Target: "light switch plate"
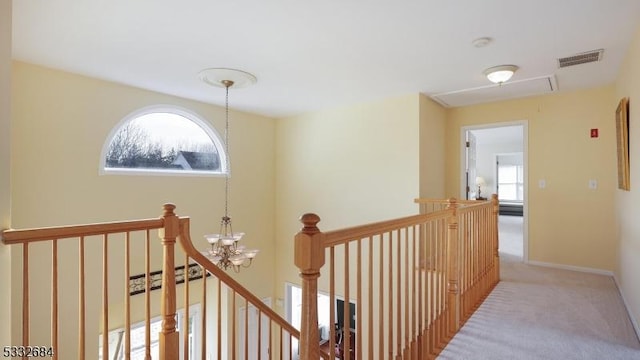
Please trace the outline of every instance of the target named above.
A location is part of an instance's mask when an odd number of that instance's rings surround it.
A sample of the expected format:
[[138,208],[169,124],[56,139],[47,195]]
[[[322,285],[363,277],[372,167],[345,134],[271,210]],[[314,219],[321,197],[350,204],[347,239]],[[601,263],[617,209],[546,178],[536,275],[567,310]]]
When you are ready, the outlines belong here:
[[540,179],[538,184],[540,189],[544,189],[546,186],[546,180],[542,179]]
[[594,190],[597,189],[597,180],[593,179],[590,179],[588,184],[589,188],[590,189]]

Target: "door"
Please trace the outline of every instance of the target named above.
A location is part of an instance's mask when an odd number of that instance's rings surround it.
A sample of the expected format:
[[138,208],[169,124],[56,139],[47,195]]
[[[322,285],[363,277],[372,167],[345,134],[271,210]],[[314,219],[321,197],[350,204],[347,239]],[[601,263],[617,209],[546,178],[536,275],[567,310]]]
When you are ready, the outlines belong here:
[[466,140],[465,149],[465,199],[468,200],[472,198],[472,193],[473,187],[476,177],[476,138],[471,131],[467,130],[465,134],[465,142]]
[[[259,314],[259,310],[252,305],[249,305],[247,312],[245,307],[239,308],[237,329],[238,335],[238,349],[239,359],[249,359],[253,360],[262,359],[269,359],[270,344],[269,343],[269,326],[270,322],[268,317]],[[266,305],[271,306],[271,299],[267,298],[262,300]],[[248,315],[247,326],[245,332],[245,319],[247,313]],[[258,343],[260,343],[260,358],[258,356]],[[248,356],[245,357],[245,349],[247,349]],[[258,340],[258,332],[260,332],[260,342]],[[248,338],[248,343],[246,343],[245,333]],[[258,325],[259,320],[261,322],[259,327]]]

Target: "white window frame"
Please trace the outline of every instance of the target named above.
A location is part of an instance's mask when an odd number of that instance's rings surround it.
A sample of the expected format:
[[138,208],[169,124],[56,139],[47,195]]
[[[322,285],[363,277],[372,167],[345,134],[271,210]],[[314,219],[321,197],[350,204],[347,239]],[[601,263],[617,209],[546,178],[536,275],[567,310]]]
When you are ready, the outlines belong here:
[[[109,133],[102,147],[99,164],[99,175],[148,175],[171,176],[194,176],[217,177],[227,176],[230,172],[228,158],[222,138],[214,128],[201,116],[187,109],[172,105],[153,105],[136,110],[124,117]],[[112,140],[124,125],[135,119],[153,113],[169,113],[184,117],[199,126],[210,138],[217,150],[220,162],[220,171],[173,170],[169,169],[120,168],[106,168],[106,157]]]

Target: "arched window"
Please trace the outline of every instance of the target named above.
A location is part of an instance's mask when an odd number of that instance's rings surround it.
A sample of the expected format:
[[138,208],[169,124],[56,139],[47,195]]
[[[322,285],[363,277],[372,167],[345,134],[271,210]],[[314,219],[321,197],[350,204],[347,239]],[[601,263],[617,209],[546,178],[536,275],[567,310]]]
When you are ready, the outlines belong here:
[[215,130],[198,116],[187,110],[171,106],[154,106],[139,110],[125,117],[111,132],[103,146],[100,167],[102,174],[154,174],[177,175],[219,175],[228,173],[226,155],[223,144]]

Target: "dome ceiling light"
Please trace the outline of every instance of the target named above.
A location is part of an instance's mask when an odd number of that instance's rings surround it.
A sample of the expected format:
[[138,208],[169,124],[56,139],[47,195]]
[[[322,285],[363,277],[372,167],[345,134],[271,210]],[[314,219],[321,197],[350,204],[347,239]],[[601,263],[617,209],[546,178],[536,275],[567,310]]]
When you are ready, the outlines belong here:
[[518,70],[518,66],[514,65],[501,65],[486,69],[483,73],[490,81],[496,84],[501,84],[507,81],[512,77],[516,70]]

